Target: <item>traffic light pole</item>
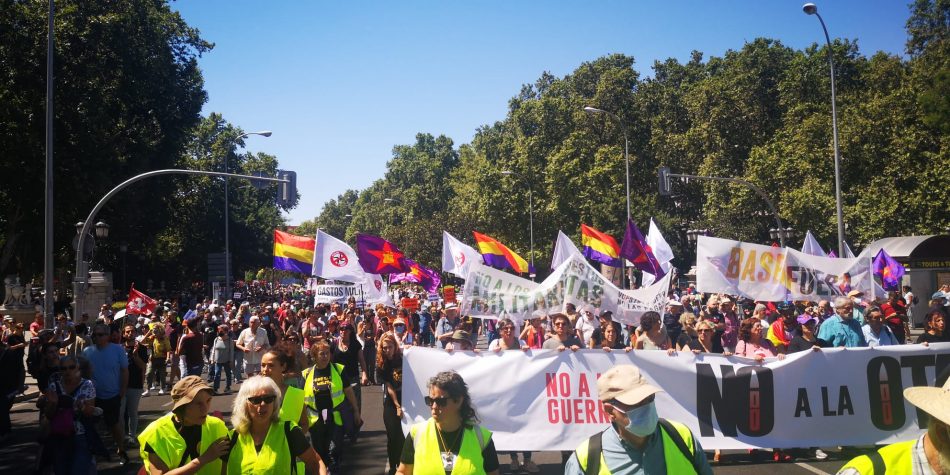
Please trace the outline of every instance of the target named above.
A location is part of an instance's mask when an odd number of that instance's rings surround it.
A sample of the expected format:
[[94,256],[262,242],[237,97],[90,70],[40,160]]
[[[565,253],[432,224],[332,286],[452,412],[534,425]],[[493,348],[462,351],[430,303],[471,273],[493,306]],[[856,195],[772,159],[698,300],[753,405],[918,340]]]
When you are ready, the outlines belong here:
[[[766,193],[758,186],[748,181],[736,178],[724,177],[702,176],[670,173],[668,167],[662,167],[659,169],[660,195],[670,195],[670,183],[669,178],[678,178],[727,182],[742,185],[748,187],[756,193],[766,202],[774,216],[777,225],[777,229],[783,229],[782,221],[774,204]],[[785,248],[784,233],[779,233],[780,245]]]
[[[81,296],[84,291],[83,287],[86,283],[87,275],[85,262],[83,258],[83,251],[87,234],[89,233],[98,213],[107,202],[119,192],[134,183],[150,177],[176,174],[243,178],[253,181],[264,181],[290,184],[290,180],[278,178],[262,177],[246,175],[198,170],[172,169],[163,169],[148,172],[132,177],[118,185],[106,194],[94,207],[87,217],[79,234],[76,252],[75,272],[73,278],[73,294],[74,300],[73,313],[79,315],[81,311]],[[296,189],[292,190],[280,190],[280,195],[296,195]]]

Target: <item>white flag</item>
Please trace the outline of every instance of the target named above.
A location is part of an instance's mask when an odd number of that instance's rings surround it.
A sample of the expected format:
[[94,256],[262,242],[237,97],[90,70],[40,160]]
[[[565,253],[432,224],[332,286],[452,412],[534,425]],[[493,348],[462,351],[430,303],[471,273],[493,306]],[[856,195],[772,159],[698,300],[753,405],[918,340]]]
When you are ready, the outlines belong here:
[[558,268],[561,264],[569,259],[574,255],[580,256],[583,260],[584,257],[582,253],[570,239],[569,237],[559,230],[553,253],[551,268],[552,270]]
[[357,254],[354,249],[344,242],[318,229],[316,236],[316,242],[314,251],[313,274],[326,279],[333,279],[356,283],[368,281],[368,275],[359,264]]
[[823,257],[827,257],[827,254],[822,248],[809,229],[806,234],[801,252],[806,254]]
[[844,244],[844,248],[843,255],[840,257],[847,258],[855,258],[855,256],[853,252],[847,242],[846,241],[842,244]]
[[480,262],[483,260],[481,254],[473,248],[467,245],[455,238],[447,232],[443,230],[442,270],[453,274],[463,279],[467,278],[470,266],[474,262]]
[[[645,238],[665,275],[671,271],[672,267],[671,261],[674,257],[673,251],[663,236],[652,218],[651,217],[649,230]],[[656,276],[648,273],[643,273],[642,282],[642,286],[649,286],[656,280]]]

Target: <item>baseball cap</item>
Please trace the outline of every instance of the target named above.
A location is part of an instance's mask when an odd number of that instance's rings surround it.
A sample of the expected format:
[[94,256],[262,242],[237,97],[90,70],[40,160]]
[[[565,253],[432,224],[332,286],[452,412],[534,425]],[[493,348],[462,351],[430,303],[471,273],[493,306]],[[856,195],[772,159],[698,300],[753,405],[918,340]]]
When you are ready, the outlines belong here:
[[198,394],[203,390],[213,391],[212,389],[200,376],[187,376],[176,383],[171,390],[171,396],[174,404],[172,410],[191,403]]
[[797,317],[797,321],[800,325],[804,325],[810,322],[817,323],[818,323],[818,319],[812,316],[805,314],[803,314]]
[[635,405],[654,394],[662,390],[648,383],[637,367],[630,365],[617,365],[601,375],[596,382],[600,401],[616,400],[627,405]]
[[946,299],[948,297],[941,291],[936,291],[931,297],[932,300],[936,299],[940,299],[942,298]]

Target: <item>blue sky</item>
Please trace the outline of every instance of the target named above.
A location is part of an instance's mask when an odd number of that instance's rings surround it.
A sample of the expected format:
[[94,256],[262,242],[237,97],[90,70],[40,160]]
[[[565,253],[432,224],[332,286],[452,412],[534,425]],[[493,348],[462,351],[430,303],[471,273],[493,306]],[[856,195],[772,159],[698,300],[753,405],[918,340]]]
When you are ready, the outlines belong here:
[[[246,131],[273,130],[271,138],[252,137],[247,140],[248,150],[276,154],[283,168],[297,170],[302,201],[289,215],[290,225],[315,217],[326,202],[348,189],[363,189],[383,175],[394,144],[412,144],[417,133],[445,134],[459,144],[468,143],[479,126],[505,119],[508,101],[525,83],[532,83],[546,70],[561,78],[580,64],[611,53],[632,55],[642,76],[650,76],[653,61],[673,57],[685,62],[693,49],[714,57],[758,37],[770,37],[796,49],[825,40],[818,19],[801,12],[802,1],[771,0],[687,1],[388,1],[323,1],[177,0],[171,5],[216,48],[199,59],[209,97],[203,113],[217,112]],[[816,3],[832,37],[856,39],[865,56],[880,50],[903,56],[909,12],[905,1],[828,1]]]

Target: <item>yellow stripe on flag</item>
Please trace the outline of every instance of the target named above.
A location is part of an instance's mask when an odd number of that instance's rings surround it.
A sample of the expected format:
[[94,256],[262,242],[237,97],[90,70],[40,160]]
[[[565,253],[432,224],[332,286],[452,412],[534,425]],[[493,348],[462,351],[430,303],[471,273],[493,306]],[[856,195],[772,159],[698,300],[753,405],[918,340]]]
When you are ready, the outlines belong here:
[[277,257],[289,258],[304,263],[313,263],[314,251],[295,247],[279,243],[275,243],[274,248],[274,256]]

